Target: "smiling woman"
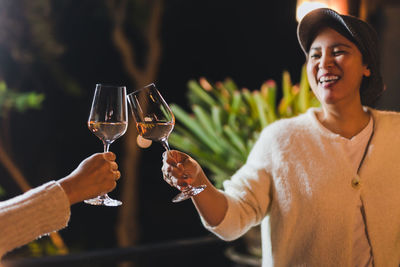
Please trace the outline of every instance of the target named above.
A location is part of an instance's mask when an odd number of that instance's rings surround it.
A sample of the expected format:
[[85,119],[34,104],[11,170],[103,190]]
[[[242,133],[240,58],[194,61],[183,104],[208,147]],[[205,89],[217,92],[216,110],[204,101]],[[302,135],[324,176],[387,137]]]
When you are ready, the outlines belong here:
[[206,184],[207,188],[192,199],[205,227],[222,239],[231,240],[238,238],[254,226],[260,224],[261,228],[263,266],[399,266],[398,236],[400,225],[391,223],[394,218],[400,218],[399,201],[400,180],[396,178],[400,170],[399,156],[400,142],[396,137],[400,129],[400,114],[386,111],[379,111],[371,107],[384,88],[380,73],[376,33],[367,23],[355,17],[341,15],[330,9],[322,8],[311,12],[305,16],[298,26],[298,39],[307,59],[308,78],[311,87],[321,101],[322,108],[310,108],[306,113],[293,118],[283,119],[269,125],[264,129],[249,155],[245,164],[228,180],[223,183],[224,190],[217,190],[209,181],[199,164],[187,154],[174,150],[165,154],[163,171],[175,180],[175,184],[187,183],[190,176],[193,185]]
[[307,61],[307,70],[310,86],[322,104],[323,110],[316,114],[322,125],[330,130],[347,138],[351,138],[364,129],[370,120],[370,115],[361,105],[372,105],[383,89],[382,79],[379,70],[379,61],[376,50],[377,38],[375,31],[366,23],[351,16],[342,16],[330,9],[320,9],[306,17],[299,26],[299,38],[302,48],[306,55]]

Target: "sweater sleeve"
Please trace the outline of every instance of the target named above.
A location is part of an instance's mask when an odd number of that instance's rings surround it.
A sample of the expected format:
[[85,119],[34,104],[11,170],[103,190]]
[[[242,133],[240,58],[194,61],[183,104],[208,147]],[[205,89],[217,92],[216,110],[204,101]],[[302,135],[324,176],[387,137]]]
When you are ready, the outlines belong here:
[[260,223],[263,218],[267,215],[270,203],[271,197],[270,193],[271,189],[271,177],[266,168],[266,163],[270,161],[267,149],[270,139],[264,132],[250,153],[246,163],[228,180],[224,181],[224,193],[227,199],[228,207],[223,220],[219,225],[212,227],[201,217],[201,220],[206,229],[212,232],[224,240],[233,240],[240,237],[252,227]]
[[41,236],[66,227],[70,216],[70,204],[67,196],[61,186],[56,181],[52,181],[30,190],[23,194],[8,200],[0,202],[0,258],[7,252],[13,249],[26,244]]

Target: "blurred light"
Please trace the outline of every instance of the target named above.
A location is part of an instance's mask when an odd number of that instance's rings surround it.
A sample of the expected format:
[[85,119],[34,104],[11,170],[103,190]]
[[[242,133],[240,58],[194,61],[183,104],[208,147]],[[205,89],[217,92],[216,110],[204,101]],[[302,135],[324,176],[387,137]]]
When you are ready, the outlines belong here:
[[297,3],[296,18],[298,22],[309,12],[318,8],[330,8],[336,11],[341,14],[348,14],[348,7],[347,0],[297,0]]
[[301,20],[305,15],[313,10],[320,8],[327,8],[328,6],[328,5],[323,3],[317,2],[303,2],[297,7],[296,16],[297,21],[300,22]]
[[137,137],[137,145],[141,148],[147,148],[151,146],[152,142],[151,140],[146,139],[139,135]]

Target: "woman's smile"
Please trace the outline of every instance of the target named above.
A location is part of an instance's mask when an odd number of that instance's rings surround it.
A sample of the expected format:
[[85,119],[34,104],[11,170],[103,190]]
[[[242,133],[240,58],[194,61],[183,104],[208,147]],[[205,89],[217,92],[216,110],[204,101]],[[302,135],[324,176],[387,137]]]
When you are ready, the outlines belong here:
[[340,76],[328,73],[323,75],[322,75],[318,78],[318,82],[322,87],[327,89],[332,87],[339,81],[341,77]]

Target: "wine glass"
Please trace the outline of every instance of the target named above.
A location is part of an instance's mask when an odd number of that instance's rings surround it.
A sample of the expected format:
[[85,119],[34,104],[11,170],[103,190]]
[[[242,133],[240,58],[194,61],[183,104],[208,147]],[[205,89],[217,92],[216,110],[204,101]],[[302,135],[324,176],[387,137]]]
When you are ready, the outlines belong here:
[[[170,150],[168,142],[168,138],[174,127],[175,122],[175,118],[170,108],[157,89],[154,83],[152,83],[143,88],[132,93],[128,94],[128,102],[136,122],[136,126],[139,134],[144,138],[160,142],[166,150]],[[179,202],[187,199],[201,192],[205,189],[206,185],[202,185],[195,187],[190,185],[181,188],[181,193],[172,199],[172,202]]]
[[[96,84],[95,91],[88,121],[88,129],[94,134],[103,142],[104,148],[104,152],[108,152],[110,144],[125,133],[127,129],[127,111],[126,88],[125,86],[117,86],[100,84]],[[118,206],[122,204],[121,201],[112,199],[106,194],[95,198],[84,200],[85,203],[95,205],[114,206]]]

